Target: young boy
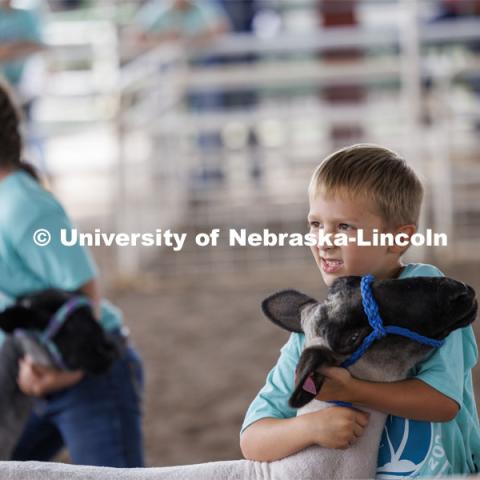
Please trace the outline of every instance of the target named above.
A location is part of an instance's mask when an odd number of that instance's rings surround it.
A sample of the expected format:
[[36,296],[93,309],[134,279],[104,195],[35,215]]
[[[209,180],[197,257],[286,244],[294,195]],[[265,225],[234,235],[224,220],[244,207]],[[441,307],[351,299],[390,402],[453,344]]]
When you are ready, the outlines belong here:
[[[418,365],[407,380],[390,383],[378,383],[355,379],[346,369],[335,367],[324,370],[327,378],[317,399],[322,400],[339,400],[389,413],[380,446],[376,478],[395,478],[401,476],[431,476],[478,472],[480,465],[480,430],[473,392],[471,370],[477,359],[477,349],[472,328],[468,326],[448,336],[444,345],[430,354],[425,361]],[[337,233],[344,232],[351,238],[361,228],[365,240],[371,239],[374,228],[379,232],[405,233],[409,237],[415,234],[423,195],[422,185],[415,174],[398,155],[387,149],[371,145],[356,145],[336,152],[322,162],[313,174],[309,189],[310,211],[308,217],[311,232]],[[241,432],[241,449],[246,458],[262,461],[275,461],[315,444],[329,448],[348,448],[362,433],[369,420],[367,413],[344,407],[335,407],[298,417],[295,410],[287,404],[293,389],[295,368],[303,348],[304,334],[293,333],[282,349],[278,362],[268,375],[266,383],[248,409]],[[349,242],[348,246],[312,246],[313,256],[327,286],[340,276],[373,274],[378,279],[443,275],[436,267],[424,264],[402,264],[401,257],[408,247],[392,246],[361,246]]]

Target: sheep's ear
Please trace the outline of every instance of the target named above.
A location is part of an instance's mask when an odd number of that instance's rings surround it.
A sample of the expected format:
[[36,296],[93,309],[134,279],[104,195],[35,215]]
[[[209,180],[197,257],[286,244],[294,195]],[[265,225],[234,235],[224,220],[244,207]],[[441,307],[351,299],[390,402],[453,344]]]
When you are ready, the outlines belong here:
[[335,365],[335,361],[330,351],[322,347],[310,347],[303,351],[297,366],[294,390],[289,400],[289,405],[293,408],[301,408],[315,398],[322,388],[325,378],[318,370],[323,367]]
[[272,322],[289,331],[302,333],[301,322],[301,310],[307,305],[317,303],[316,300],[304,294],[294,290],[286,290],[274,294],[266,298],[262,303],[262,309],[264,313]]
[[11,333],[16,329],[22,328],[25,329],[37,327],[38,329],[38,323],[36,322],[35,315],[30,309],[20,305],[14,305],[9,307],[0,313],[0,329],[7,333]]

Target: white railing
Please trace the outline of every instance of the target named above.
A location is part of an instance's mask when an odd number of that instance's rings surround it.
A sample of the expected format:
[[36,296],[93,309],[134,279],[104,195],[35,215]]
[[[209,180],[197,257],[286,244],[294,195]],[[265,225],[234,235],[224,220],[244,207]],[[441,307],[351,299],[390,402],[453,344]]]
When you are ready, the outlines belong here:
[[[269,222],[275,215],[294,219],[302,215],[304,200],[298,200],[310,168],[333,147],[326,135],[321,135],[308,147],[295,140],[295,125],[302,122],[311,126],[310,130],[327,130],[333,124],[345,122],[363,122],[369,139],[399,149],[429,180],[433,200],[426,206],[434,211],[435,227],[454,234],[454,213],[466,205],[456,203],[454,190],[458,189],[450,142],[456,113],[450,102],[454,79],[480,72],[479,59],[444,54],[442,58],[423,57],[420,46],[469,41],[480,38],[480,21],[468,21],[426,25],[418,29],[414,1],[409,17],[397,28],[374,31],[358,28],[329,29],[308,36],[286,35],[270,39],[260,39],[243,35],[229,36],[207,49],[187,52],[177,47],[161,47],[138,58],[120,70],[112,62],[115,41],[104,36],[92,54],[98,61],[97,87],[87,84],[92,95],[96,93],[107,96],[118,108],[114,120],[119,149],[115,167],[115,194],[112,200],[112,210],[115,214],[115,228],[119,231],[138,231],[164,226],[181,226],[188,216],[187,207],[192,168],[197,162],[196,147],[191,138],[199,133],[220,132],[225,136],[232,130],[281,131],[276,148],[266,141],[256,146],[256,153],[265,156],[266,177],[271,177],[263,193],[248,183],[248,174],[238,172],[243,168],[234,149],[222,152],[228,160],[224,167],[230,180],[222,189],[200,192],[203,207],[196,207],[194,221],[197,226],[228,222],[234,211],[239,221]],[[185,94],[189,90],[224,91],[239,89],[294,88],[311,88],[312,96],[306,102],[291,99],[280,104],[263,99],[251,110],[192,113],[184,109]],[[333,105],[319,100],[313,93],[322,86],[350,84],[352,79],[373,89],[384,84],[397,85],[390,96],[371,95],[363,104]],[[313,57],[301,60],[268,61],[271,54],[315,54],[325,49],[344,48],[348,46],[371,48],[385,47],[398,49],[399,53],[373,57],[346,64],[332,64]],[[250,65],[193,67],[187,63],[187,55],[239,54],[254,53],[258,60]],[[425,128],[420,121],[422,96],[421,77],[433,77],[435,114],[433,127]],[[133,274],[146,258],[140,248],[119,250],[119,271]],[[285,194],[285,186],[291,189],[290,193],[280,213],[275,207]],[[62,34],[59,26],[58,30],[55,50],[62,51]],[[266,203],[263,214],[256,203],[260,195]],[[475,175],[472,166],[465,177],[471,182]],[[382,133],[387,122],[392,125],[390,134]],[[452,236],[452,241],[459,246],[465,240]],[[54,97],[62,91],[53,88],[49,94]],[[257,205],[252,214],[248,216],[248,206]],[[100,72],[100,66],[108,71],[104,76]]]

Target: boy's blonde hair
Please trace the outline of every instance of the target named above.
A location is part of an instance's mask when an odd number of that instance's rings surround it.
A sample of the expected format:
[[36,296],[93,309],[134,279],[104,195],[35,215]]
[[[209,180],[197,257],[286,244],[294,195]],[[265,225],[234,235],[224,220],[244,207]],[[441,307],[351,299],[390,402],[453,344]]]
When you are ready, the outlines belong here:
[[350,197],[360,197],[372,201],[386,225],[395,227],[408,224],[417,224],[423,197],[423,186],[416,174],[399,155],[389,149],[374,145],[360,144],[344,148],[330,155],[317,167],[312,176],[309,187],[309,195],[315,197],[320,191],[327,196],[339,194],[346,194]]

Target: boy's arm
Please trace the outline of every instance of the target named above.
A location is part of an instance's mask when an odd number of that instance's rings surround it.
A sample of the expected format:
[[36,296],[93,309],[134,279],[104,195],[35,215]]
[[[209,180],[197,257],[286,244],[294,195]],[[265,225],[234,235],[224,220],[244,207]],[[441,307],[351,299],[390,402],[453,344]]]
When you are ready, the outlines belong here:
[[242,453],[248,459],[260,461],[272,461],[294,453],[310,445],[310,441],[306,438],[304,420],[296,417],[296,411],[288,405],[288,399],[294,387],[294,377],[295,367],[301,352],[303,340],[299,334],[291,334],[287,343],[282,347],[279,359],[267,376],[265,384],[248,408],[242,427],[240,442]]
[[388,414],[420,421],[441,422],[446,422],[454,419],[459,410],[459,406],[455,401],[418,379],[409,379],[402,381],[390,383],[378,383],[359,380],[352,377],[350,401],[360,405],[364,405],[376,410],[382,411]]
[[318,444],[333,448],[344,448],[361,434],[368,420],[368,414],[344,407],[330,408],[326,411],[315,412],[304,416],[297,417],[297,411],[289,406],[288,401],[294,389],[295,377],[295,369],[303,347],[303,336],[296,333],[292,333],[287,343],[282,347],[279,360],[267,376],[265,384],[249,407],[243,423],[240,443],[244,456],[252,460],[265,461],[273,461],[295,453],[313,444]]
[[342,400],[365,405],[385,412],[394,415],[421,421],[444,422],[453,420],[462,404],[464,379],[466,374],[475,363],[477,356],[476,345],[471,327],[466,327],[450,334],[447,338],[444,345],[414,369],[413,378],[393,383],[380,383],[364,381],[352,377],[346,369],[338,368],[323,369],[327,377],[317,398],[321,400]]
[[303,347],[303,336],[293,333],[282,348],[280,357],[273,369],[269,372],[265,384],[249,407],[242,427],[241,440],[241,446],[242,452],[246,458],[259,461],[273,461],[297,452],[313,444],[318,444],[335,448],[343,448],[361,434],[364,426],[367,422],[368,414],[347,408],[329,408],[327,413],[323,411],[297,417],[296,410],[287,405],[294,388],[295,367]]
[[18,59],[40,51],[44,50],[45,47],[41,44],[30,41],[17,41],[15,42],[6,42],[0,46],[0,61],[9,61]]
[[311,445],[312,444],[306,433],[307,427],[304,416],[302,416],[285,419],[271,418],[265,418],[258,421],[251,425],[241,434],[240,443],[240,447],[243,455],[246,459],[260,461],[273,461],[293,454]]
[[285,419],[271,418],[264,418],[251,425],[242,433],[240,444],[242,452],[245,458],[258,461],[274,461],[296,453],[312,445],[319,445],[329,448],[348,448],[362,433],[368,422],[368,414],[360,411],[342,407],[330,407],[330,408],[304,415]]

